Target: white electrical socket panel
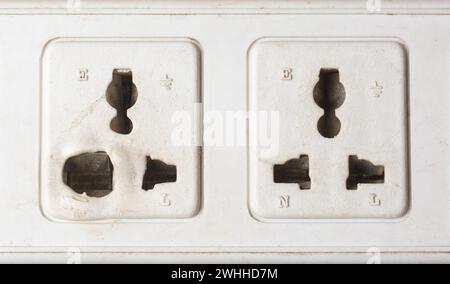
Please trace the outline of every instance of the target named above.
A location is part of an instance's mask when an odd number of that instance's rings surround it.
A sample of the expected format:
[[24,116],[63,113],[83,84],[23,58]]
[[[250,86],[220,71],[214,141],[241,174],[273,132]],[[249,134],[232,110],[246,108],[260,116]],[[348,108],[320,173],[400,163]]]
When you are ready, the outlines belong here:
[[[0,1],[0,95],[5,103],[0,112],[0,158],[0,184],[2,195],[0,199],[0,261],[67,261],[67,252],[80,251],[81,262],[109,261],[170,262],[314,262],[349,262],[450,261],[449,175],[450,169],[450,95],[450,38],[450,2],[445,0],[339,1],[276,0],[96,1],[7,1]],[[280,128],[264,128],[265,116]],[[284,172],[284,165],[294,165],[294,177]],[[93,175],[97,177],[96,188],[87,183]],[[179,131],[186,129],[187,138],[178,140]],[[124,99],[117,105],[118,88]],[[80,164],[89,170],[78,171]]]
[[[170,219],[191,218],[199,212],[201,196],[201,149],[194,144],[201,137],[199,120],[195,120],[197,108],[201,101],[200,83],[201,65],[200,49],[196,43],[189,39],[75,39],[60,39],[49,41],[45,48],[42,59],[42,133],[41,198],[42,211],[48,218],[64,221],[85,221],[139,219]],[[68,158],[104,152],[111,159],[110,190],[106,196],[90,196],[83,191],[90,180],[82,177],[88,173],[78,168],[84,165],[67,165]],[[136,90],[133,105],[126,110],[132,128],[123,133],[112,132],[112,119],[121,114],[108,101],[107,91],[113,79],[113,72],[119,74],[130,74]],[[147,167],[147,157],[176,167],[176,179],[172,182],[157,184],[151,189],[142,187]],[[176,142],[173,120],[178,112],[178,116],[188,115],[193,123],[186,134],[190,143],[185,145]],[[86,162],[101,167],[103,163],[95,158]],[[91,186],[106,189],[105,184],[95,184]],[[71,167],[63,174],[64,167]],[[76,192],[70,186],[80,190]],[[64,183],[63,175],[67,176]]]
[[[249,99],[251,112],[275,112],[279,117],[277,134],[280,138],[279,145],[271,145],[270,149],[253,147],[250,153],[250,207],[255,217],[265,220],[274,219],[307,219],[400,218],[406,214],[409,204],[408,124],[407,115],[408,92],[407,55],[405,46],[396,39],[320,38],[307,39],[295,38],[265,38],[254,43],[249,54]],[[350,177],[350,156],[373,163],[373,168],[380,164],[384,171],[378,182],[374,184],[364,181],[353,188],[348,188],[347,181]],[[302,188],[298,181],[289,182],[289,176],[281,177],[279,183],[274,182],[276,174],[292,175],[293,168],[288,164],[299,160],[302,155],[309,158],[305,161],[307,188]],[[251,116],[250,127],[250,145],[264,145],[259,139],[264,130],[273,126],[268,124],[265,116]],[[333,100],[341,101],[331,109],[330,120],[336,120],[340,129],[325,138],[318,128],[319,121],[325,114],[323,106],[334,104]],[[330,94],[330,98],[324,97],[322,107],[317,103],[315,91],[322,76],[331,71],[328,83],[324,80],[324,95]],[[341,97],[331,92],[340,87],[342,92]],[[282,173],[274,172],[277,164]],[[362,172],[366,179],[370,173]]]

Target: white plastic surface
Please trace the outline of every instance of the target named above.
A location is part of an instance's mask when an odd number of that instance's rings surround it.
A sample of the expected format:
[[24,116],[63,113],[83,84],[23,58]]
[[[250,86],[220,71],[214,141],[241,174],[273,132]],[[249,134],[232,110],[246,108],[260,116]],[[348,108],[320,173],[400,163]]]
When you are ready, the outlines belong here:
[[[278,262],[289,261],[287,256],[316,256],[325,263],[331,254],[356,260],[370,250],[388,254],[390,261],[409,259],[419,261],[432,254],[434,260],[448,258],[450,243],[450,125],[449,120],[450,94],[450,1],[380,1],[380,6],[369,5],[364,1],[187,1],[82,1],[80,6],[68,6],[66,1],[0,1],[0,8],[0,95],[4,104],[0,111],[0,155],[2,162],[0,169],[1,194],[0,251],[7,258],[52,254],[65,255],[74,248],[87,254],[96,252],[120,260],[122,253],[157,255],[163,253],[174,261],[194,253],[215,255],[215,259],[235,260],[234,253],[269,256]],[[69,55],[78,43],[92,39],[92,44],[84,44],[82,48],[93,49],[102,38],[128,45],[137,39],[136,46],[152,49],[155,45],[146,42],[170,42],[174,39],[193,39],[201,48],[195,48],[191,40],[176,41],[187,49],[189,56],[179,54],[180,61],[191,61],[189,67],[176,65],[176,81],[193,74],[180,73],[178,68],[196,70],[201,63],[201,74],[196,83],[188,81],[189,86],[200,89],[205,117],[208,113],[247,112],[250,107],[248,68],[254,42],[261,38],[308,39],[325,39],[376,42],[380,39],[397,39],[385,47],[397,55],[385,54],[383,63],[394,62],[392,67],[375,70],[368,83],[390,73],[398,80],[408,79],[407,93],[399,87],[391,96],[373,100],[373,109],[364,105],[354,118],[344,110],[360,109],[351,105],[363,101],[348,91],[347,102],[338,111],[344,127],[367,114],[372,116],[384,99],[395,104],[380,120],[389,122],[385,129],[377,125],[377,133],[355,138],[359,141],[371,137],[375,137],[355,151],[359,156],[397,169],[395,175],[386,176],[400,182],[398,203],[385,215],[374,214],[374,219],[298,219],[297,212],[281,222],[262,222],[253,216],[248,205],[254,196],[250,169],[260,162],[250,159],[252,148],[245,145],[205,145],[202,150],[201,209],[193,218],[194,201],[184,208],[183,216],[193,217],[183,221],[155,211],[146,211],[142,219],[114,219],[121,214],[103,214],[101,222],[93,222],[97,215],[86,216],[85,221],[60,223],[53,219],[73,220],[73,214],[58,207],[43,209],[44,191],[64,190],[60,180],[50,180],[43,177],[58,178],[62,159],[87,147],[111,151],[113,145],[122,146],[129,143],[123,138],[115,140],[105,132],[114,110],[106,103],[98,103],[97,111],[81,123],[92,120],[98,130],[85,132],[76,127],[70,135],[101,131],[104,142],[88,143],[82,140],[78,143],[60,133],[75,119],[76,108],[83,112],[95,100],[103,96],[115,64],[103,61],[109,72],[90,73],[95,92],[87,91],[84,99],[76,100],[68,95],[75,91],[60,84],[84,88],[88,82],[76,82],[80,60],[101,61],[108,55],[103,50],[95,51],[95,55],[84,54]],[[179,161],[186,166],[194,161],[183,161],[182,153],[142,130],[143,139],[134,139],[133,151],[138,159],[132,161],[142,170],[142,154],[155,151],[170,161]],[[137,80],[148,89],[159,84],[165,70],[147,57],[162,63],[163,57],[148,52],[133,59],[136,68],[159,69],[153,76],[134,71]],[[349,80],[362,87],[362,82],[351,79],[346,70],[359,65],[336,57],[347,67],[340,67],[346,89],[351,90]],[[270,162],[278,163],[301,153],[303,149],[281,149],[280,154]],[[409,144],[409,187],[403,179],[405,160],[404,144]],[[46,74],[41,72],[46,65],[59,80],[50,85],[43,85]],[[313,71],[294,73],[310,83],[318,77],[317,65]],[[356,144],[337,157],[340,172],[346,168],[344,158]],[[319,110],[310,102],[314,116],[304,127],[314,128]],[[405,192],[409,190],[409,214],[393,219],[403,214]],[[236,132],[243,137],[248,137],[250,129],[245,122]],[[58,38],[71,43],[52,49],[49,43]],[[409,140],[405,136],[400,123],[405,118],[409,123]],[[403,64],[408,66],[409,75],[391,73]],[[369,145],[377,146],[383,137],[389,138],[383,149],[368,149]],[[64,104],[67,96],[69,112],[48,106]],[[49,149],[55,149],[56,162],[49,162]],[[398,101],[405,96],[409,101],[409,110]],[[296,117],[296,108],[307,106],[294,104],[299,97],[290,102]],[[384,129],[392,134],[396,128],[398,137],[383,136]],[[284,56],[300,59],[300,54],[288,52]],[[50,86],[57,88],[57,93],[43,93]],[[365,200],[368,187],[357,191]],[[141,106],[137,105],[129,111],[134,117]],[[341,57],[350,59],[355,47]],[[367,44],[367,49],[378,50],[378,45]],[[287,91],[284,96],[294,96],[285,81]],[[121,45],[113,44],[106,49],[117,50]],[[366,53],[356,48],[359,59]],[[173,47],[156,49],[168,53]],[[394,202],[383,196],[383,204]],[[49,54],[60,58],[52,63]],[[273,72],[278,75],[281,70],[276,65]],[[155,141],[155,145],[143,142],[147,139]],[[366,216],[365,207],[357,211]],[[190,100],[199,94],[188,93]],[[121,158],[112,151],[112,159]],[[43,211],[50,212],[53,218],[44,215]],[[75,68],[69,71],[64,62]],[[327,174],[316,173],[313,179]],[[297,121],[293,128],[304,125]],[[311,149],[320,156],[320,149]],[[135,205],[123,204],[127,209]],[[137,101],[150,107],[144,100]],[[199,54],[200,62],[194,63]],[[131,191],[134,186],[123,188]]]
[[[49,43],[45,48],[42,63],[42,169],[41,188],[43,213],[50,218],[60,220],[84,221],[109,219],[190,218],[198,213],[201,201],[201,151],[194,143],[195,136],[200,136],[199,127],[193,124],[199,121],[191,120],[188,136],[192,139],[188,145],[178,145],[173,141],[174,125],[178,112],[195,119],[196,104],[200,102],[200,77],[201,71],[200,48],[191,40],[163,39],[131,39],[127,40],[113,39],[58,39]],[[114,165],[113,192],[101,199],[78,194],[63,183],[62,170],[67,159],[75,155],[105,150]],[[112,79],[112,72],[116,69],[131,69],[138,94],[136,103],[128,111],[128,116],[133,123],[133,131],[128,135],[118,134],[110,129],[110,122],[117,112],[106,100],[106,90]],[[177,167],[177,182],[158,184],[153,190],[143,191],[142,186],[147,156]],[[80,71],[86,73],[84,79],[80,79]]]
[[[250,111],[255,112],[267,111],[279,113],[279,144],[262,147],[263,142],[251,142],[263,138],[266,122],[263,116],[250,116],[250,145],[260,145],[250,151],[250,205],[255,217],[265,219],[304,219],[398,218],[403,216],[408,208],[409,185],[407,99],[407,53],[402,43],[392,39],[332,39],[270,38],[257,41],[250,50],[249,65]],[[325,111],[314,102],[313,91],[319,80],[319,74],[322,68],[339,70],[340,82],[345,87],[345,101],[335,112],[342,125],[339,134],[333,138],[325,138],[318,132],[317,123]],[[346,180],[349,175],[349,155],[356,155],[361,159],[366,159],[377,165],[383,165],[385,169],[385,179],[383,184],[359,184],[357,190],[346,190]],[[274,183],[274,165],[282,164],[291,159],[297,159],[304,154],[309,155],[309,173],[311,180],[311,190],[300,190],[299,184],[284,184]],[[283,69],[289,69],[290,78],[284,77]]]

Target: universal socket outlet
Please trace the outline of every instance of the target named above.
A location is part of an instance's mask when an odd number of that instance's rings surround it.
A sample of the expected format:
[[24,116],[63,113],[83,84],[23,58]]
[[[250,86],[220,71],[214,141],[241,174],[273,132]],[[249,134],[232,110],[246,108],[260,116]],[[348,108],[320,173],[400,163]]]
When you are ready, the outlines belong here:
[[[250,152],[250,206],[253,216],[263,221],[314,219],[340,219],[369,218],[384,219],[399,218],[406,214],[409,206],[408,160],[407,53],[402,43],[394,39],[313,39],[291,38],[265,38],[254,43],[249,52],[249,81],[250,111],[273,111],[279,114],[279,125],[267,125],[255,115],[250,118],[250,145],[260,145],[259,130],[271,127],[272,133],[279,133],[279,144],[269,152],[259,147],[251,147]],[[328,94],[328,98],[319,98],[319,92]]]
[[[67,221],[87,221],[116,219],[176,219],[193,217],[198,213],[201,203],[201,150],[197,146],[201,128],[196,119],[197,106],[201,101],[201,53],[197,44],[189,39],[160,39],[156,38],[130,39],[75,39],[67,38],[52,41],[47,44],[42,59],[42,130],[41,203],[44,214],[51,219]],[[179,122],[174,117],[192,117],[186,134],[191,140],[184,144],[173,140],[173,130]],[[88,194],[84,189],[87,183],[96,190]]]

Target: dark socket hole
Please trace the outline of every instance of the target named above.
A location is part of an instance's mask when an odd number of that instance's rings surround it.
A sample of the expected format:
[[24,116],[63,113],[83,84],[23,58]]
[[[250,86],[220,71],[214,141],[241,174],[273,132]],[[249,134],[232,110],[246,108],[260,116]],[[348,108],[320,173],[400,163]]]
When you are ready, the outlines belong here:
[[110,128],[117,133],[122,134],[130,134],[133,129],[133,124],[127,115],[127,110],[135,104],[137,100],[137,89],[133,81],[133,75],[131,70],[125,69],[115,69],[113,72],[113,79],[107,89],[106,98],[110,105],[117,110],[117,115],[112,120],[110,124]]
[[335,110],[343,104],[346,96],[345,89],[340,80],[339,70],[329,68],[325,68],[320,70],[319,81],[316,85],[313,92],[314,99],[317,105],[324,110],[324,115],[319,120],[317,125],[319,133],[326,138],[333,138],[339,134],[341,127],[341,123],[336,114]]
[[349,158],[349,176],[347,180],[347,190],[358,190],[358,184],[380,184],[384,183],[385,179],[385,171],[384,166],[375,165],[369,161],[360,159],[355,155],[351,155]]
[[87,153],[69,158],[65,163],[63,170],[63,182],[78,194],[85,194],[91,197],[103,197],[111,193],[113,189],[113,166],[109,157],[105,152],[97,152],[95,153]]
[[299,159],[292,159],[281,165],[274,165],[274,183],[295,183],[299,185],[300,189],[304,190],[311,189],[311,180],[309,174],[309,159],[308,155],[301,155]]
[[153,190],[156,184],[175,182],[177,181],[177,170],[176,166],[172,165],[168,165],[163,162],[159,160],[154,160],[150,158],[152,157],[147,157],[147,162],[146,171],[143,180],[142,189],[147,190]]

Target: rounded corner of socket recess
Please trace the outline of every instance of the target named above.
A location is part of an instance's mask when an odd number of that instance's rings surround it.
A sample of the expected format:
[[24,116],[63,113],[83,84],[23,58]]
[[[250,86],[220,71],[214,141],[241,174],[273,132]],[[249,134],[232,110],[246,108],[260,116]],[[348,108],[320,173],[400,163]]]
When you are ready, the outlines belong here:
[[[41,211],[46,218],[53,221],[162,220],[195,218],[201,211],[202,155],[198,149],[202,125],[198,119],[201,106],[201,47],[197,41],[187,38],[57,38],[48,42],[43,50],[41,77],[41,172],[40,177]],[[190,120],[182,124],[180,119]]]
[[249,205],[251,214],[255,219],[265,221],[339,220],[359,220],[392,221],[405,218],[410,210],[409,157],[408,53],[406,44],[398,38],[269,38],[265,37],[254,42],[249,50],[249,109],[259,115],[250,115],[249,126],[250,147],[249,152]]

